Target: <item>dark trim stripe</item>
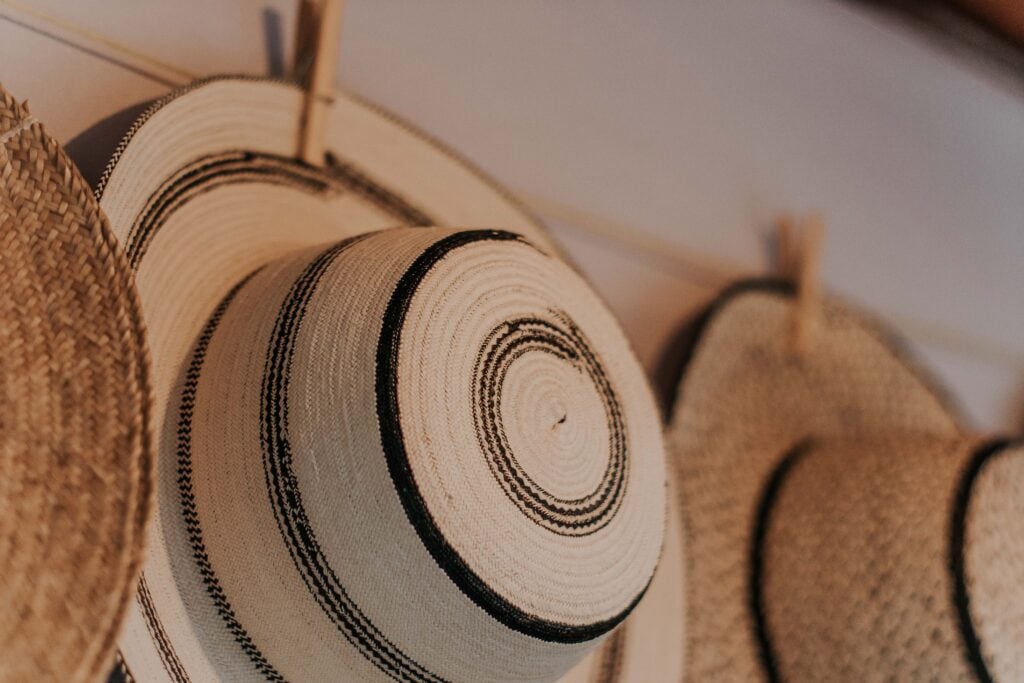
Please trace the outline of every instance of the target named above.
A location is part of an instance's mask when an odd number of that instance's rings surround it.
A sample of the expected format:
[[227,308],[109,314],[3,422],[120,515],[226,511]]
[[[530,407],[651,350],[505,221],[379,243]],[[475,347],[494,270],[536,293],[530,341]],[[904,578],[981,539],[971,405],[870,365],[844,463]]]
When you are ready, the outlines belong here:
[[325,272],[338,256],[369,235],[364,234],[341,242],[329,248],[313,259],[293,284],[279,312],[271,337],[263,377],[261,396],[261,437],[267,493],[283,540],[311,595],[345,638],[371,663],[394,680],[430,683],[444,683],[444,679],[431,672],[407,655],[381,632],[350,597],[325,556],[305,510],[297,477],[293,469],[288,420],[288,391],[297,335],[314,292]]
[[192,442],[193,420],[196,396],[203,365],[208,348],[214,334],[227,309],[238,293],[258,271],[254,271],[231,289],[218,305],[204,327],[195,346],[187,371],[180,401],[177,435],[177,482],[182,513],[194,560],[200,573],[207,592],[228,630],[260,674],[273,683],[284,683],[286,679],[271,665],[239,621],[221,585],[208,555],[196,506],[193,481],[192,456]]
[[190,683],[190,679],[162,625],[152,599],[144,573],[140,575],[136,594],[136,598],[152,641],[155,645],[162,664],[170,679],[176,683]]
[[135,683],[136,680],[126,663],[120,650],[116,650],[114,666],[107,679],[107,683]]
[[957,488],[950,523],[949,568],[951,574],[953,590],[952,596],[957,616],[957,625],[964,647],[965,661],[981,683],[992,683],[994,679],[987,666],[981,647],[981,643],[970,610],[970,598],[966,576],[966,559],[965,554],[967,518],[974,485],[984,468],[996,456],[1004,452],[1011,443],[1006,440],[995,440],[984,445],[974,453],[965,467]]
[[377,184],[361,171],[331,155],[324,169],[312,167],[294,159],[258,152],[235,150],[201,158],[177,170],[149,199],[137,217],[125,242],[130,267],[137,269],[155,236],[173,213],[198,196],[223,186],[250,183],[259,183],[291,187],[307,192],[311,197],[348,191],[365,199],[393,217],[398,223],[411,226],[431,225],[435,222],[430,216],[395,193]]
[[758,647],[758,653],[767,679],[774,683],[782,680],[778,667],[768,624],[764,596],[765,547],[773,508],[786,478],[797,464],[809,450],[810,441],[804,441],[784,455],[765,484],[757,509],[754,532],[750,549],[748,596],[751,612],[753,616],[754,637]]
[[510,232],[493,230],[474,230],[456,233],[431,244],[409,267],[397,284],[385,311],[376,357],[376,391],[377,413],[382,444],[394,486],[408,518],[427,550],[449,578],[474,602],[492,617],[509,628],[544,641],[566,643],[577,643],[591,640],[609,631],[622,621],[641,599],[649,583],[622,612],[607,620],[581,625],[570,624],[547,620],[527,612],[499,594],[472,570],[446,538],[431,514],[418,488],[408,459],[398,406],[398,362],[402,330],[409,307],[419,285],[435,265],[455,249],[480,241],[517,241],[529,245],[521,236]]
[[[620,507],[628,478],[628,448],[625,425],[618,397],[600,361],[583,334],[565,312],[550,310],[551,320],[534,317],[503,321],[487,335],[474,364],[473,391],[473,417],[481,450],[485,454],[493,476],[509,500],[534,522],[559,535],[580,536],[595,533],[611,522]],[[501,405],[504,382],[510,368],[517,359],[530,352],[546,353],[570,364],[590,379],[602,400],[609,431],[609,460],[600,482],[589,494],[573,499],[556,497],[541,486],[521,467],[509,443],[503,424]]]

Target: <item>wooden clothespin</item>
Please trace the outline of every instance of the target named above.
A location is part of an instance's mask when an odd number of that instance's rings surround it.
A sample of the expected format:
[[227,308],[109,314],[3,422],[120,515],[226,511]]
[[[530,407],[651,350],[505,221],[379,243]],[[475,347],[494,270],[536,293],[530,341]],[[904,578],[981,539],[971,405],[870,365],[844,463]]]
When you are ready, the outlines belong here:
[[777,222],[776,245],[776,271],[779,278],[789,282],[795,282],[799,258],[799,246],[797,242],[797,230],[793,216],[786,214],[779,218]]
[[803,219],[798,233],[794,220],[787,216],[779,219],[777,236],[778,262],[777,267],[780,276],[794,284],[796,295],[790,339],[792,349],[795,355],[802,356],[806,354],[813,342],[814,334],[819,323],[822,301],[820,275],[821,252],[824,234],[824,223],[820,215],[813,214]]
[[325,163],[325,138],[328,109],[333,102],[336,70],[339,56],[339,44],[343,0],[301,0],[295,47],[294,72],[296,78],[305,90],[300,121],[297,156],[310,165],[321,166]]

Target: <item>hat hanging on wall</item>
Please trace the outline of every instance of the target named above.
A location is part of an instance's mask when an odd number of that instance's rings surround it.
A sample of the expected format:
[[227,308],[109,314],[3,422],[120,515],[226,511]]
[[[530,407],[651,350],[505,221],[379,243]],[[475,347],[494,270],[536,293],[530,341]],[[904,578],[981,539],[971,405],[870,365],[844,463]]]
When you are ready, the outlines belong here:
[[[217,78],[186,87],[155,104],[132,126],[99,183],[100,201],[134,269],[152,350],[158,506],[143,578],[121,642],[123,667],[139,680],[553,680],[565,673],[630,613],[648,587],[663,544],[666,498],[660,424],[646,380],[615,320],[585,282],[555,255],[549,237],[496,186],[410,128],[345,95],[318,98],[325,123],[323,155],[297,160],[306,93],[294,84],[250,78]],[[469,224],[510,230],[408,227]]]
[[746,282],[729,287],[700,318],[692,331],[666,441],[680,468],[687,532],[687,676],[693,680],[889,680],[1018,680],[1024,673],[1024,545],[1020,541],[1024,516],[1024,449],[968,435],[933,381],[912,365],[892,334],[835,300],[808,297],[803,270],[799,287],[781,281]]
[[659,563],[647,592],[635,609],[604,642],[561,679],[559,683],[629,683],[635,681],[662,681],[673,683],[683,681],[686,639],[684,629],[684,601],[685,579],[684,530],[676,474],[669,460],[669,505],[664,546]]
[[0,532],[0,681],[52,680],[93,681],[110,666],[117,632],[127,609],[142,558],[144,527],[150,508],[152,476],[148,436],[147,369],[141,322],[128,268],[89,189],[60,148],[22,104],[0,88],[0,326]]

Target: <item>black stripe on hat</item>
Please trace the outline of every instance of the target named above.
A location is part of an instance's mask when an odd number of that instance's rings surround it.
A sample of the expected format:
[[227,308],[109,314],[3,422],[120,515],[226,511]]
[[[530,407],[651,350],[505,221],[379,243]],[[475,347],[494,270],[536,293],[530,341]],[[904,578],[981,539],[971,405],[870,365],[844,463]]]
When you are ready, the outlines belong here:
[[[621,505],[628,476],[628,448],[624,418],[618,398],[602,364],[582,332],[564,311],[550,309],[546,318],[532,317],[503,321],[487,335],[475,361],[473,383],[473,417],[481,450],[485,454],[493,476],[508,498],[525,516],[554,533],[566,536],[581,536],[595,533],[611,522]],[[543,352],[568,363],[590,380],[602,400],[609,433],[609,459],[601,480],[591,493],[578,498],[570,499],[555,497],[534,481],[520,465],[510,444],[502,420],[502,402],[504,381],[514,361],[529,352]]]
[[145,575],[140,574],[136,595],[136,600],[139,605],[146,625],[152,641],[156,647],[161,662],[170,679],[176,683],[190,683],[190,679],[165,631],[154,606]]
[[390,215],[401,224],[416,226],[432,225],[436,222],[427,214],[399,195],[379,185],[352,165],[331,155],[326,169],[312,167],[290,158],[260,152],[236,150],[203,157],[170,174],[167,181],[154,192],[136,218],[127,238],[125,251],[132,269],[137,270],[153,239],[172,214],[198,196],[222,186],[250,183],[260,183],[294,188],[315,197],[341,192],[350,192],[363,198]]
[[268,661],[239,621],[221,585],[208,556],[196,506],[193,481],[192,458],[192,424],[197,390],[204,360],[211,340],[228,307],[242,288],[258,271],[255,271],[233,287],[217,306],[199,336],[186,374],[179,406],[179,419],[177,429],[177,480],[181,509],[192,554],[206,589],[226,627],[260,674],[273,683],[284,683],[285,679]]
[[416,259],[399,280],[385,311],[376,357],[376,390],[377,412],[382,444],[394,486],[408,518],[427,550],[452,581],[472,600],[492,617],[509,628],[544,641],[570,643],[589,641],[611,630],[627,616],[646,591],[646,586],[623,611],[609,619],[582,625],[570,624],[548,620],[527,612],[504,598],[473,571],[446,538],[431,514],[418,488],[408,459],[399,411],[397,387],[399,354],[402,330],[408,309],[420,283],[438,262],[455,249],[480,241],[516,241],[529,244],[523,237],[512,232],[492,230],[473,230],[455,233],[432,244]]
[[809,450],[810,442],[805,440],[784,455],[767,481],[758,506],[752,543],[750,548],[749,579],[749,601],[754,623],[754,634],[763,668],[768,680],[774,683],[782,680],[778,667],[768,624],[764,596],[765,543],[767,538],[773,507],[784,482],[795,466]]
[[622,675],[624,652],[626,646],[628,625],[624,626],[608,636],[602,648],[596,676],[594,683],[619,683]]
[[261,438],[265,476],[271,504],[282,538],[311,595],[345,638],[377,668],[395,680],[429,683],[444,683],[444,679],[431,672],[407,655],[377,628],[350,597],[325,556],[305,510],[298,481],[292,466],[292,453],[288,427],[288,390],[295,342],[300,326],[319,281],[335,259],[353,245],[370,235],[364,234],[339,243],[325,250],[308,265],[293,284],[279,312],[271,337],[263,378],[261,397]]
[[1005,440],[996,440],[983,446],[973,454],[962,473],[953,506],[950,522],[949,568],[952,577],[953,591],[953,601],[957,615],[957,625],[964,647],[964,653],[968,666],[981,683],[992,683],[994,679],[986,663],[981,647],[981,641],[975,628],[970,609],[970,597],[966,576],[966,535],[967,518],[973,487],[985,467],[996,456],[1004,452],[1011,443]]
[[136,680],[126,663],[120,650],[118,650],[115,655],[114,667],[108,677],[107,683],[136,683]]

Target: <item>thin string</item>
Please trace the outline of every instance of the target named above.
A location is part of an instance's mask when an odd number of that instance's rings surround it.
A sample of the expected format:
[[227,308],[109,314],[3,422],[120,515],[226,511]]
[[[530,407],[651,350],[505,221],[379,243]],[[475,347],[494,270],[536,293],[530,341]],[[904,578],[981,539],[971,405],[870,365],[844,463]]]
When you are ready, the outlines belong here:
[[[648,234],[631,226],[588,213],[561,203],[520,192],[518,196],[528,208],[572,230],[610,241],[652,258],[652,263],[667,272],[707,286],[718,287],[752,272],[750,268]],[[972,358],[993,366],[1024,372],[1024,353],[995,341],[985,339],[943,324],[901,315],[885,314],[887,319],[909,336],[964,357]],[[101,36],[73,23],[41,13],[13,0],[0,0],[0,7],[7,6],[86,41],[119,52],[123,56],[114,60],[114,64],[143,74],[155,81],[166,84],[167,80],[155,74],[147,74],[142,67],[121,63],[127,57],[173,74],[177,84],[193,80],[196,76],[188,71],[146,55],[105,36]],[[59,36],[44,32],[45,37],[66,44]]]
[[[720,288],[733,281],[753,274],[751,268],[695,249],[688,248],[629,225],[594,215],[546,198],[539,198],[519,191],[517,196],[532,210],[571,231],[610,241],[635,253],[644,255],[650,264],[671,275],[709,286]],[[883,317],[906,335],[916,340],[992,366],[1006,368],[1018,373],[1024,373],[1024,353],[1005,344],[971,334],[945,324],[909,316],[885,312]]]
[[[0,8],[6,7],[21,15],[21,20],[14,17],[4,15],[0,16],[17,25],[34,30],[42,36],[77,49],[82,50],[163,85],[179,85],[196,79],[197,75],[185,69],[163,61],[68,20],[62,19],[40,11],[28,4],[12,0],[0,0]],[[28,20],[37,24],[42,24],[57,31],[76,36],[83,44],[72,43],[62,36],[49,31],[44,31],[33,25]]]

